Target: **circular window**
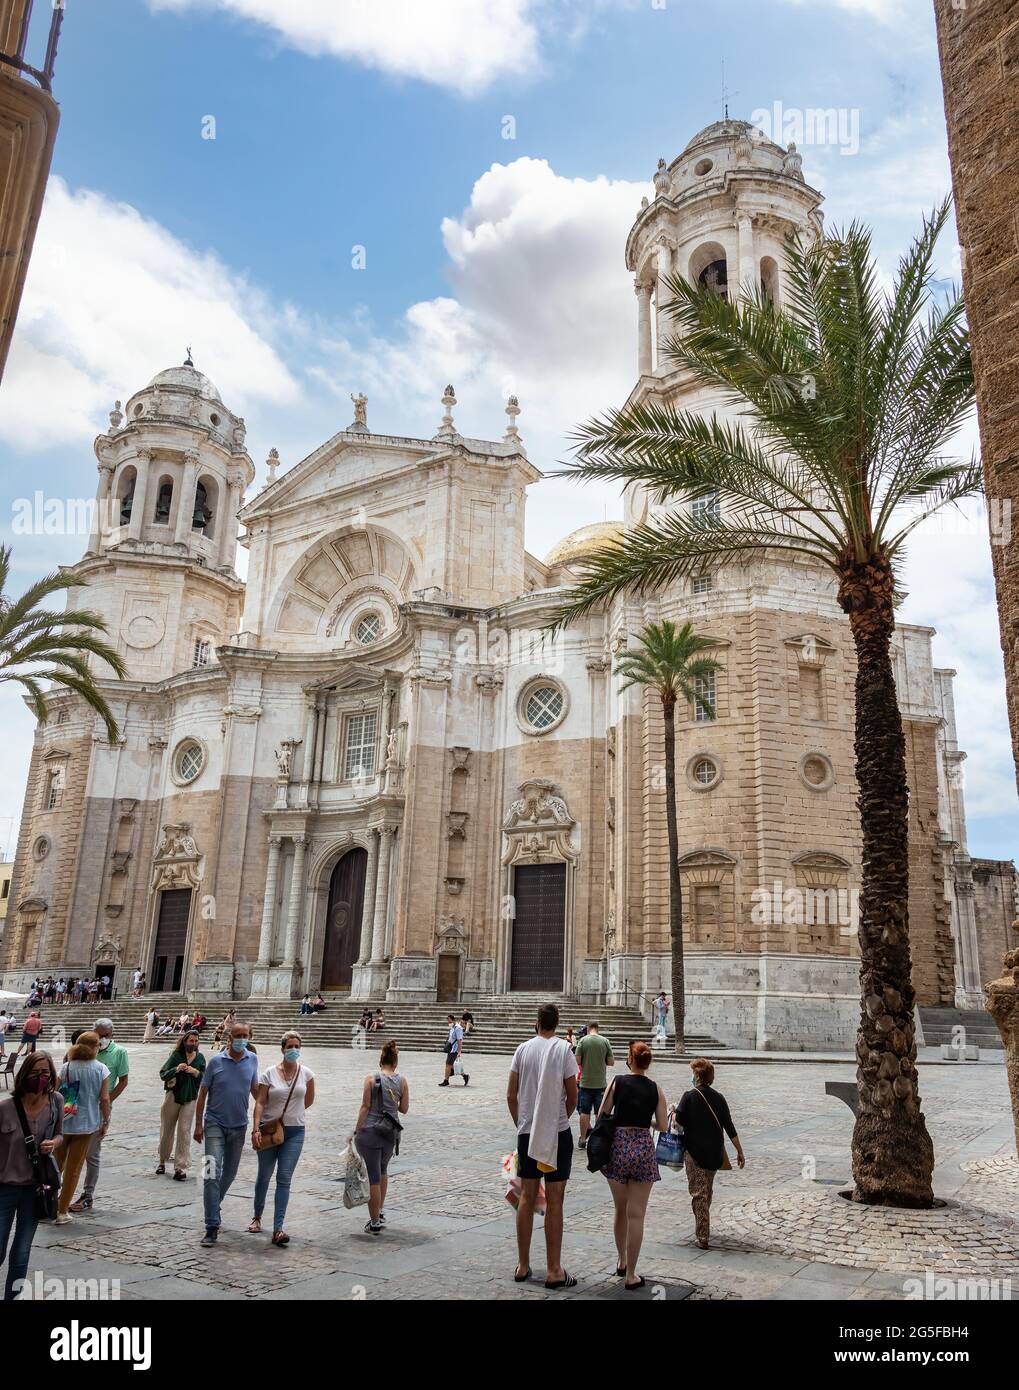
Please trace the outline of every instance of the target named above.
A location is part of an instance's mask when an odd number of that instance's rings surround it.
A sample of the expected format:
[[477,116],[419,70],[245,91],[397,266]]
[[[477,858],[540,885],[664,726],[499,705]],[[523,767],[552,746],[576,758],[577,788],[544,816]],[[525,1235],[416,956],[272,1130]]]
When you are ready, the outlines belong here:
[[136,417],[140,416],[143,412],[144,406],[140,403],[135,406],[133,414]]
[[533,728],[542,732],[557,722],[563,711],[563,694],[557,687],[546,685],[536,687],[528,694],[524,707],[525,720]]
[[371,612],[356,623],[354,634],[356,641],[363,645],[371,644],[378,639],[382,630],[382,621],[379,615]]
[[174,761],[174,772],[178,781],[185,784],[193,782],[200,775],[205,763],[205,753],[201,744],[194,740],[187,740],[178,747]]
[[718,786],[722,779],[722,766],[715,756],[699,753],[689,759],[686,765],[686,780],[690,789],[699,792],[705,792]]
[[713,161],[709,159],[703,159],[696,164],[693,172],[698,176],[703,176],[709,173],[713,167]]
[[210,421],[214,427],[218,427],[220,423],[220,417],[215,413],[210,414]]
[[801,758],[798,769],[799,775],[806,786],[815,791],[825,791],[834,785],[835,777],[833,765],[826,755],[818,752],[811,752]]
[[36,861],[40,861],[46,858],[50,851],[50,842],[47,837],[41,836],[33,843],[32,853],[33,857]]

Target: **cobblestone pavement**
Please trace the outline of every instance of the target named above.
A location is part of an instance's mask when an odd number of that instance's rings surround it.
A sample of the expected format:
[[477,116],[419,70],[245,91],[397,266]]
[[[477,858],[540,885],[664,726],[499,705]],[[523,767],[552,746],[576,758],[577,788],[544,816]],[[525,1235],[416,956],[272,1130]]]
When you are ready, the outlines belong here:
[[[651,1199],[641,1266],[648,1288],[627,1296],[615,1278],[608,1184],[576,1155],[566,1201],[565,1265],[581,1282],[568,1296],[513,1283],[514,1227],[499,1163],[515,1141],[505,1101],[506,1057],[470,1057],[471,1086],[438,1090],[442,1053],[408,1053],[400,1060],[413,1100],[400,1157],[393,1161],[384,1235],[363,1234],[367,1208],[344,1209],[337,1157],[351,1128],[370,1058],[358,1051],[306,1050],[304,1059],[317,1074],[317,1096],[288,1214],[289,1249],[272,1248],[268,1235],[247,1235],[256,1164],[249,1148],[225,1205],[219,1246],[203,1251],[200,1182],[193,1177],[184,1185],[154,1174],[161,1088],[157,1072],[169,1049],[163,1044],[130,1047],[131,1085],[115,1106],[113,1126],[106,1141],[95,1213],[64,1227],[40,1227],[31,1265],[48,1276],[119,1279],[123,1299],[457,1298],[462,1299],[639,1298],[903,1299],[909,1278],[1011,1278],[1019,1297],[1017,1174],[1005,1071],[1001,1063],[923,1067],[920,1088],[938,1159],[935,1186],[948,1205],[930,1214],[855,1208],[837,1195],[848,1184],[852,1112],[823,1091],[825,1080],[852,1080],[851,1065],[794,1062],[720,1066],[716,1083],[727,1097],[748,1155],[747,1169],[718,1175],[709,1252],[696,1248],[685,1177],[666,1170]],[[684,1065],[661,1061],[653,1071],[670,1099],[677,1098],[690,1076]],[[537,1221],[532,1256],[536,1272],[543,1266],[541,1221]]]

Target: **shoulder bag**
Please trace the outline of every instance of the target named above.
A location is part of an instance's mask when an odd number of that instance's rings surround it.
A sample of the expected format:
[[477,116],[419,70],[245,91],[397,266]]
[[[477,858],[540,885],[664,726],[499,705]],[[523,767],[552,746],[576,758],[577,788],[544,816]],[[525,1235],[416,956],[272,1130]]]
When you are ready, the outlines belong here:
[[703,1093],[699,1088],[695,1087],[694,1089],[704,1102],[719,1128],[721,1133],[722,1143],[722,1156],[721,1171],[728,1171],[732,1170],[732,1164],[725,1143],[725,1132],[712,1107]]
[[259,1127],[260,1139],[260,1149],[276,1147],[282,1144],[285,1138],[284,1127],[284,1118],[302,1069],[298,1062],[296,1072],[290,1087],[285,1104],[278,1119],[262,1122]]
[[614,1086],[612,1111],[599,1116],[594,1126],[588,1134],[586,1150],[588,1172],[598,1172],[608,1163],[617,1127],[615,1112],[618,1095],[618,1084],[615,1079],[610,1083]]
[[[25,1144],[33,1172],[36,1217],[41,1220],[50,1220],[56,1217],[58,1208],[58,1198],[61,1179],[60,1171],[51,1154],[43,1154],[39,1148],[36,1138],[30,1127],[21,1101],[17,1098],[14,1103],[22,1130]],[[48,1100],[50,1121],[55,1131],[55,1119],[52,1095]]]

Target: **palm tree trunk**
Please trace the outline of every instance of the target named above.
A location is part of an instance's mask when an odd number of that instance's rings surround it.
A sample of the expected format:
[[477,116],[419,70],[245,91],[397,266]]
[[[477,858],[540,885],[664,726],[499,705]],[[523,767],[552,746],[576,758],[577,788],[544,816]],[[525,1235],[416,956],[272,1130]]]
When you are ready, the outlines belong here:
[[933,1147],[921,1109],[918,1088],[908,916],[908,792],[903,731],[890,658],[893,577],[889,565],[849,566],[842,576],[839,598],[849,616],[857,654],[855,749],[863,844],[859,934],[861,953],[861,1016],[857,1043],[859,1107],[852,1144],[855,1201],[919,1208],[932,1206]]
[[675,747],[675,697],[663,697],[666,804],[667,831],[669,862],[669,915],[670,927],[672,1000],[675,1024],[675,1046],[677,1052],[683,1052],[685,1041],[685,976],[682,919],[682,897],[681,876],[678,861],[678,831],[676,801]]

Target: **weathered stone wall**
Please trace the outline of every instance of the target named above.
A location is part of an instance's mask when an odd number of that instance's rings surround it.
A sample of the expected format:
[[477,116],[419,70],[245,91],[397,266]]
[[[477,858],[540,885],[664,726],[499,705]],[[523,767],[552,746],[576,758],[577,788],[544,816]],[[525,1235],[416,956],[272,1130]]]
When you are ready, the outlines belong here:
[[978,950],[979,977],[984,984],[1000,977],[1005,952],[1016,948],[1018,942],[1013,926],[1017,916],[1017,884],[1015,863],[1011,860],[978,859],[971,860]]
[[[956,213],[963,252],[962,277],[973,347],[981,443],[993,538],[997,523],[1019,526],[1019,10],[1013,0],[969,0],[965,5],[935,0]],[[1019,545],[1013,535],[1007,544],[992,543],[1013,750],[1019,778]]]

